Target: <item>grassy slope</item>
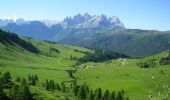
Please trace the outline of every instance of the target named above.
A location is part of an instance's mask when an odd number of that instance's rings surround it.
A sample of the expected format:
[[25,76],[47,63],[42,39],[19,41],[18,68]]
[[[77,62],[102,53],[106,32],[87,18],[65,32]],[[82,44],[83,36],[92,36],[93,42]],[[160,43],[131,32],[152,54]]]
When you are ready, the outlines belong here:
[[[152,94],[154,98],[161,98],[167,94],[162,93],[168,88],[166,86],[170,87],[170,71],[169,66],[161,66],[154,68],[150,68],[146,69],[144,68],[140,68],[135,64],[140,60],[132,59],[128,59],[127,62],[123,66],[121,61],[117,60],[112,60],[101,63],[85,63],[89,68],[82,69],[78,70],[77,75],[80,80],[79,81],[80,84],[86,82],[90,87],[95,89],[99,87],[103,89],[118,90],[124,89],[127,95],[130,99],[135,100],[140,100],[147,99],[149,90]],[[22,77],[26,77],[30,74],[37,74],[39,77],[41,83],[48,79],[52,79],[59,83],[62,81],[66,81],[70,80],[70,78],[65,70],[72,69],[71,65],[74,65],[75,61],[72,61],[68,58],[72,55],[79,57],[82,57],[84,54],[75,51],[75,49],[83,51],[91,51],[84,48],[64,45],[58,44],[51,44],[30,39],[24,39],[29,42],[30,42],[40,50],[40,54],[35,54],[28,51],[24,49],[17,45],[10,45],[6,46],[0,42],[0,71],[2,72],[7,71],[11,71],[13,78],[18,76]],[[40,87],[32,87],[32,92],[40,93],[42,97],[50,100],[56,98],[60,99],[64,99],[65,95],[72,97],[71,99],[75,100],[75,98],[72,94],[54,93],[49,92],[44,90],[44,88]],[[143,59],[146,60],[154,58],[158,59],[166,54],[166,52],[161,53],[161,54]],[[49,51],[50,47],[58,49],[61,53],[53,52]],[[158,97],[158,92],[160,92],[162,96]],[[159,73],[162,69],[165,74]]]
[[[141,60],[133,59],[127,59],[126,63],[123,65],[122,61],[118,60],[114,60],[108,61],[101,63],[86,63],[87,68],[81,69],[77,72],[77,78],[78,76],[80,80],[79,82],[80,84],[86,82],[90,87],[95,89],[96,88],[100,87],[104,89],[115,90],[117,91],[122,89],[122,87],[125,91],[125,93],[130,99],[135,100],[144,100],[148,99],[150,93],[151,93],[153,97],[159,100],[163,99],[167,94],[168,89],[170,86],[170,70],[169,65],[165,66],[162,66],[158,65],[158,67],[152,68],[139,68],[136,63],[140,61]],[[158,59],[163,56],[167,54],[167,52],[166,52],[161,53],[161,54],[150,57],[149,57],[142,60],[146,60],[156,58]],[[162,69],[165,74],[160,73]],[[169,93],[168,96],[170,94],[170,90],[169,89]],[[158,96],[158,95],[160,91],[160,96]]]
[[[38,54],[32,53],[26,50],[15,44],[16,45],[9,45],[7,46],[1,43],[0,44],[0,72],[10,71],[12,75],[14,78],[18,76],[27,78],[29,74],[36,74],[39,76],[40,82],[40,83],[45,82],[46,79],[53,79],[55,82],[60,83],[62,82],[60,81],[68,81],[71,79],[66,71],[67,70],[72,68],[72,67],[75,63],[75,61],[72,61],[68,58],[72,55],[77,56],[75,57],[80,57],[84,56],[84,54],[77,52],[75,52],[75,48],[76,49],[83,51],[89,51],[89,50],[84,48],[71,46],[64,45],[58,44],[51,44],[34,40],[32,39],[24,39],[29,42],[30,42],[40,50],[40,54]],[[34,87],[33,86],[32,91],[38,91],[38,93],[42,93],[41,95],[45,98],[51,99],[58,98],[64,98],[63,94],[64,95],[72,95],[70,94],[64,94],[60,93],[57,95],[56,95],[53,93],[49,93],[46,91],[41,91],[44,89],[38,89],[42,87]],[[55,48],[61,52],[59,53],[52,51],[50,54],[50,47],[53,48]]]

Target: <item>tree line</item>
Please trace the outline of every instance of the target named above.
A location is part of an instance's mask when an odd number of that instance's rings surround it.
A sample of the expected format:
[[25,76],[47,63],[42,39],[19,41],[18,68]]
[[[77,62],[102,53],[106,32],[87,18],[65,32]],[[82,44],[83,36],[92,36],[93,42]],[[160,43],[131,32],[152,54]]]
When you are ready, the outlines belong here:
[[124,54],[119,53],[109,50],[99,49],[95,49],[93,53],[87,52],[86,55],[82,58],[78,59],[79,64],[80,63],[89,62],[102,62],[107,60],[121,58],[125,58],[130,57]]
[[81,100],[129,100],[129,98],[127,97],[125,97],[123,88],[122,91],[118,91],[118,92],[106,90],[104,91],[100,88],[94,90],[90,89],[88,85],[85,83],[83,84],[85,85],[77,85],[77,84],[74,80],[72,84],[73,85],[72,88],[72,90],[75,96],[76,96]]
[[[120,91],[112,91],[106,90],[104,91],[100,88],[94,90],[89,88],[89,86],[85,83],[82,85],[78,85],[76,81],[74,80],[73,80],[70,82],[66,82],[64,81],[60,83],[58,83],[53,80],[50,80],[46,79],[42,86],[48,91],[59,91],[63,93],[71,93],[79,100],[129,100],[129,98],[124,96],[125,92],[123,89]],[[12,81],[11,74],[8,72],[6,72],[3,74],[0,73],[0,100],[35,100],[35,94],[31,93],[30,88],[30,86],[37,86],[38,84],[41,85],[38,82],[39,79],[37,75],[28,75],[28,77],[27,79],[18,77],[16,77],[15,81]],[[9,94],[8,96],[6,95],[7,93],[3,90],[5,89],[9,89]],[[67,97],[66,100],[69,100],[69,97]]]
[[159,60],[158,58],[154,58],[146,60],[142,60],[137,63],[138,66],[142,68],[150,68],[157,67],[159,65],[170,65],[170,50],[167,55],[163,57],[162,56]]
[[16,44],[31,52],[35,53],[39,53],[39,51],[36,47],[32,45],[33,44],[24,40],[19,37],[17,37],[19,36],[13,33],[7,32],[6,32],[0,29],[0,42],[4,44],[5,45],[9,44],[12,45]]
[[[12,81],[11,74],[8,72],[3,73],[5,74],[0,74],[0,100],[34,100],[33,98],[33,94],[31,94],[30,89],[30,84],[25,80],[27,79],[23,78],[22,79],[19,77],[16,78],[15,82]],[[9,94],[8,97],[4,91],[4,89],[9,89]]]

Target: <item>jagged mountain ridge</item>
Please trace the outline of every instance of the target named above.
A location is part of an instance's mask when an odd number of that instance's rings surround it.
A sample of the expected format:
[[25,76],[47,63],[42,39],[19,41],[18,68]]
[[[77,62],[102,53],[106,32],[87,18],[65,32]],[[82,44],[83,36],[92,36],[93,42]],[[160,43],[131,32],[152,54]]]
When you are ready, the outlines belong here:
[[[74,32],[75,34],[80,33],[86,33],[86,35],[90,36],[97,32],[101,32],[112,29],[123,29],[124,27],[123,23],[119,20],[119,18],[115,16],[111,17],[107,17],[106,15],[90,15],[87,13],[83,14],[78,14],[72,17],[67,17],[62,21],[49,20],[37,21],[31,21],[22,19],[12,20],[13,19],[0,20],[0,27],[5,30],[8,31],[16,33],[20,36],[28,37],[32,37],[36,39],[43,40],[51,40],[56,41],[60,40],[60,38],[67,35],[72,37],[76,35],[64,34],[67,33]],[[72,31],[73,30],[75,31]]]
[[93,48],[100,48],[110,50],[114,50],[112,51],[123,53],[130,56],[135,57],[144,57],[156,54],[162,52],[162,51],[170,49],[170,31],[162,32],[164,31],[158,31],[134,29],[125,29],[124,26],[120,20],[116,17],[107,17],[104,15],[99,15],[101,16],[94,15],[92,16],[87,13],[83,15],[79,14],[73,17],[68,17],[63,20],[64,21],[59,22],[55,22],[46,20],[45,22],[41,21],[30,21],[26,23],[25,24],[23,20],[19,20],[20,24],[16,23],[10,23],[7,25],[1,28],[7,31],[14,32],[18,34],[20,36],[32,37],[36,39],[43,40],[47,40],[54,41],[60,43],[72,45],[88,47]]
[[111,17],[106,17],[108,16],[101,14],[103,15],[94,15],[92,16],[87,13],[83,14],[85,15],[78,14],[73,17],[68,17],[63,20],[63,22],[61,22],[61,25],[65,28],[92,28],[101,27],[101,28],[103,27],[112,29],[114,28],[118,29],[116,28],[124,28],[124,27],[123,23],[119,20],[119,18],[115,16]]
[[[52,27],[57,25],[61,25],[63,29],[72,28],[90,28],[103,27],[108,28],[108,27],[112,29],[115,28],[124,28],[124,27],[123,23],[119,20],[119,18],[115,16],[110,17],[106,17],[108,16],[102,14],[100,15],[90,15],[87,13],[83,14],[78,14],[72,17],[71,16],[67,17],[62,21],[50,20],[45,20],[39,21],[43,23],[48,27]],[[15,21],[12,19],[0,19],[0,26],[6,26],[11,23],[14,23],[18,25],[27,24],[28,24],[32,21],[27,21],[21,18]]]

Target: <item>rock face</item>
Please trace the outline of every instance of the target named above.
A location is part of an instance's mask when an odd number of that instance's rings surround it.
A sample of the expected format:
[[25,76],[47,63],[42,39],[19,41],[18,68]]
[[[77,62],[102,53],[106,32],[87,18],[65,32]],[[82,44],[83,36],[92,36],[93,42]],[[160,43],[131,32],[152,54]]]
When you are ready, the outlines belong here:
[[65,28],[95,28],[99,27],[104,28],[112,28],[110,29],[117,28],[115,29],[120,28],[118,29],[123,28],[124,28],[124,27],[123,23],[119,20],[119,18],[115,16],[111,17],[108,17],[104,15],[94,15],[92,16],[86,13],[84,15],[78,14],[73,17],[66,17],[61,23],[61,25]]
[[72,17],[66,17],[64,20],[59,22],[55,21],[46,20],[42,21],[25,21],[24,19],[10,20],[0,20],[0,27],[4,30],[16,33],[20,36],[31,37],[40,40],[46,40],[55,41],[59,43],[67,44],[72,45],[88,47],[93,48],[99,48],[108,50],[112,50],[118,52],[134,57],[144,57],[148,56],[170,49],[170,31],[163,32],[161,31],[148,30],[130,29],[125,29],[123,24],[119,19],[119,18],[115,16],[111,17],[108,17],[104,15],[90,15],[87,13],[83,14],[78,14]]
[[[4,30],[16,33],[20,36],[31,37],[41,40],[52,40],[54,41],[61,40],[61,37],[70,37],[74,36],[79,33],[86,33],[85,36],[89,36],[93,35],[93,33],[101,32],[113,29],[124,29],[124,25],[123,24],[119,19],[119,18],[115,16],[111,17],[107,17],[106,15],[90,15],[87,13],[83,14],[78,14],[72,17],[67,17],[62,21],[49,20],[37,21],[29,21],[22,19],[15,19],[17,20],[11,19],[0,19],[0,28],[4,29]],[[76,33],[74,34],[69,34],[71,33]],[[67,34],[64,33],[69,33]]]

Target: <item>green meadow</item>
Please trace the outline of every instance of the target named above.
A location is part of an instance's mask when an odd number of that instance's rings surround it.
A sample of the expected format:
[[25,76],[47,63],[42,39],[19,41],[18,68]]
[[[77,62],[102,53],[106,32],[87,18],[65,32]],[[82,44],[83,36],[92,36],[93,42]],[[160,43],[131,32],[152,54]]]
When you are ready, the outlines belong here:
[[[85,82],[89,87],[90,89],[94,90],[101,87],[103,91],[108,90],[113,91],[120,91],[123,89],[125,92],[125,96],[129,97],[130,100],[147,100],[151,98],[154,100],[161,100],[165,99],[166,100],[170,99],[170,65],[160,65],[158,60],[169,52],[164,52],[154,56],[141,59],[117,59],[109,60],[102,62],[95,63],[93,62],[88,62],[84,63],[85,68],[79,68],[79,65],[76,64],[77,60],[70,58],[72,57],[81,58],[85,56],[85,52],[92,52],[92,50],[80,47],[71,46],[60,44],[49,43],[27,38],[24,38],[24,40],[36,47],[39,51],[39,53],[33,53],[27,50],[16,44],[11,45],[9,44],[5,45],[2,43],[0,43],[0,72],[3,73],[9,71],[11,75],[14,82],[17,77],[26,78],[30,75],[34,75],[36,74],[39,78],[39,82],[37,86],[31,86],[30,88],[32,93],[38,93],[37,100],[41,98],[45,100],[65,100],[67,96],[71,100],[77,100],[78,98],[72,92],[68,92],[64,93],[60,91],[48,91],[41,85],[47,80],[53,80],[59,83],[66,82],[66,86],[69,86],[71,81],[73,78],[69,75],[68,71],[77,69],[74,75],[79,85],[83,85]],[[154,59],[155,64],[154,67],[148,68],[142,68],[136,64],[142,61],[148,61]],[[9,90],[6,90],[7,95]]]
[[153,95],[151,96],[155,99],[153,100],[162,100],[164,97],[169,95],[170,77],[170,71],[169,66],[161,66],[154,68],[139,68],[135,63],[139,60],[135,60],[127,59],[127,60],[126,64],[122,65],[122,63],[120,61],[116,60],[112,60],[108,62],[100,63],[96,64],[92,63],[87,63],[86,65],[87,67],[78,71],[76,74],[79,80],[79,84],[86,82],[90,87],[95,89],[96,88],[101,87],[101,88],[106,90],[106,89],[118,91],[122,89],[124,89],[127,96],[129,96],[130,99],[135,100],[145,100],[149,99],[149,95]]

